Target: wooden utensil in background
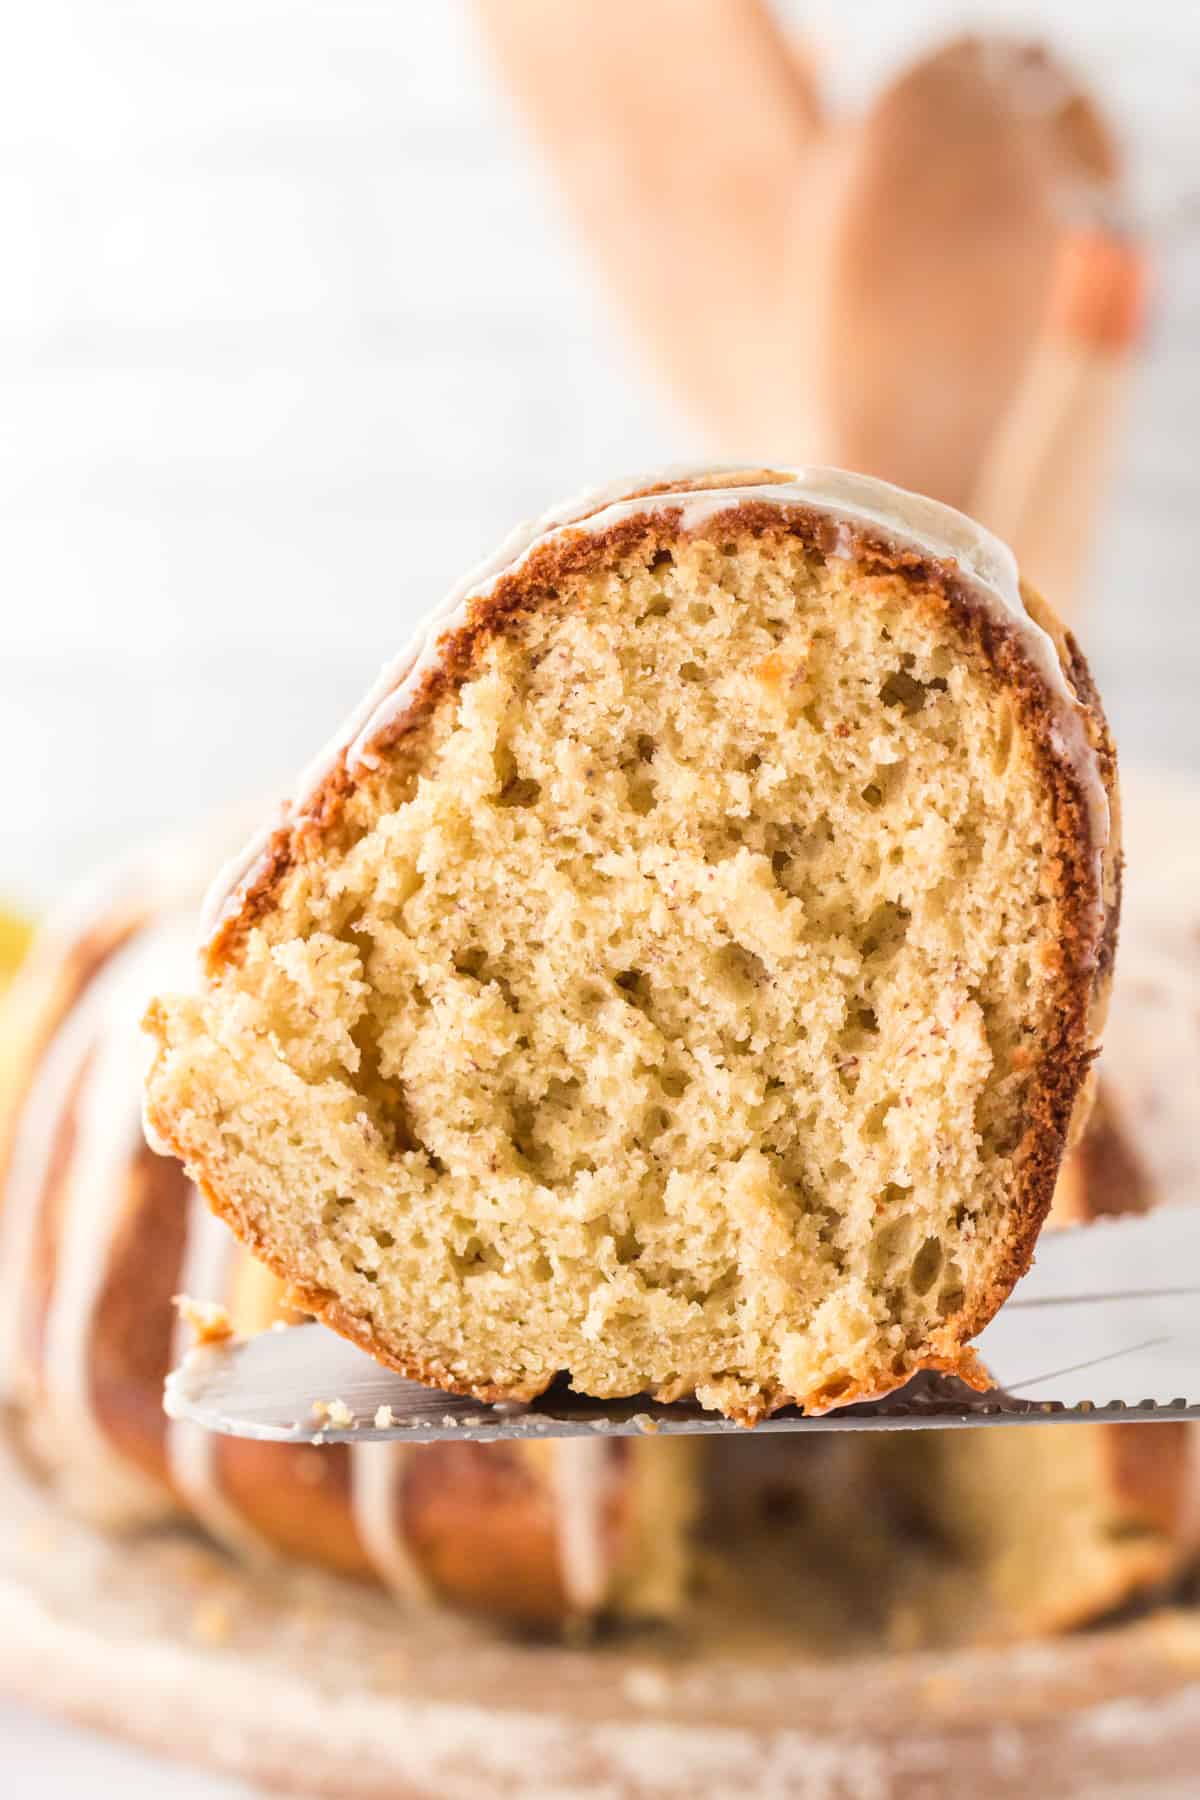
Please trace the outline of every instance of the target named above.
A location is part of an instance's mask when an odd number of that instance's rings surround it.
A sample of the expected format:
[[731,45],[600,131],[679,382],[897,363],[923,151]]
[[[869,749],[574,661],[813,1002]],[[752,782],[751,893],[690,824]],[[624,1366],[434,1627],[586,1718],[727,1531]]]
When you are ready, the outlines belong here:
[[[1045,47],[1003,39],[960,38],[915,60],[859,118],[834,119],[823,105],[816,61],[759,0],[606,0],[606,4],[563,7],[554,0],[475,0],[485,31],[590,248],[631,321],[656,373],[720,454],[856,466],[981,513],[1010,538],[1027,574],[1069,608],[1104,493],[1120,381],[1136,336],[1137,307],[1100,297],[1110,284],[1127,288],[1139,256],[1125,239],[1119,256],[1101,253],[1070,221],[1114,208],[1121,161],[1101,109]],[[1124,324],[1093,331],[1085,291],[1099,315]]]
[[1135,238],[1098,224],[1065,231],[1058,246],[1056,271],[1041,330],[1028,355],[1024,372],[988,447],[967,508],[1017,549],[1021,565],[1070,620],[1076,616],[1081,578],[1086,566],[1096,507],[1109,483],[1132,362],[1144,315],[1147,275],[1144,249]]

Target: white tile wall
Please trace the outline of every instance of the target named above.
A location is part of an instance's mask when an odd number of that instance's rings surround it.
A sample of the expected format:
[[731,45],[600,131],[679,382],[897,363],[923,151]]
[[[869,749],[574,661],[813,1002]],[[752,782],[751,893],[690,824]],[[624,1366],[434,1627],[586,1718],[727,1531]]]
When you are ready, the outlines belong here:
[[687,448],[642,389],[559,235],[546,194],[491,93],[458,5],[198,3],[94,5],[48,0],[5,26],[16,39],[0,68],[0,508],[0,765],[21,772],[8,793],[0,886],[28,898],[46,896],[104,845],[288,772],[335,720],[425,606],[516,517],[586,479]]
[[[481,66],[462,7],[363,0],[43,0],[5,15],[0,102],[0,766],[12,770],[0,849],[0,890],[40,901],[101,849],[236,791],[276,784],[327,729],[420,610],[517,515],[592,477],[697,449],[649,391],[563,234],[552,197]],[[1126,739],[1145,755],[1200,760],[1200,728],[1185,671],[1200,665],[1200,610],[1189,602],[1200,568],[1189,515],[1200,500],[1194,419],[1200,412],[1200,246],[1174,244],[1113,522],[1097,552],[1094,650]],[[1191,111],[1200,42],[1183,9],[1160,7],[1157,31],[1119,5],[1049,9],[1115,91],[1134,135],[1141,186],[1157,206],[1187,190],[1197,164]],[[844,68],[882,69],[908,35],[956,9],[864,1],[807,8]]]
[[[0,770],[5,771],[0,891],[39,903],[109,847],[286,775],[326,733],[421,609],[519,515],[590,479],[696,450],[648,390],[563,235],[551,195],[482,69],[458,0],[36,0],[0,16]],[[1200,765],[1200,218],[1165,249],[1157,317],[1111,522],[1096,549],[1091,646],[1129,754]],[[1041,22],[1073,42],[1121,107],[1146,204],[1163,214],[1200,186],[1200,13],[1167,0],[979,4],[969,14]],[[140,1761],[0,1715],[14,1794],[162,1792]],[[860,85],[887,66],[901,43],[965,10],[933,0],[796,1]],[[232,1792],[172,1775],[172,1793]]]

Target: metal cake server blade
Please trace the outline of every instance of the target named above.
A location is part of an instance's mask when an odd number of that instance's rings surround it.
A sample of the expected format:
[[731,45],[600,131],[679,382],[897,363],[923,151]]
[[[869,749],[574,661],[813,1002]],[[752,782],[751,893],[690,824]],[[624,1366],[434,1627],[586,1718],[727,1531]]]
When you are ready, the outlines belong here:
[[[1200,1206],[1098,1221],[1048,1233],[1039,1242],[1036,1264],[975,1343],[995,1386],[978,1394],[954,1379],[925,1375],[883,1398],[810,1418],[791,1408],[756,1427],[768,1433],[973,1426],[1119,1418],[1123,1421],[1200,1419]],[[728,1434],[744,1428],[686,1401],[666,1405],[643,1398],[613,1403],[594,1401],[554,1388],[530,1405],[490,1406],[407,1382],[319,1325],[306,1324],[194,1349],[166,1380],[166,1412],[222,1434],[284,1442],[494,1440],[650,1433]]]

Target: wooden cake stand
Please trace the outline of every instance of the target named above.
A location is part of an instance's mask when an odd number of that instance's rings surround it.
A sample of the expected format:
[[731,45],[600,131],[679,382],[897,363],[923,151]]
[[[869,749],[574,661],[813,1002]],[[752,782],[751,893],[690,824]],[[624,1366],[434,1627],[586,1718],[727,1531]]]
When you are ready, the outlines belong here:
[[444,1614],[406,1613],[391,1599],[309,1571],[248,1571],[182,1530],[113,1538],[68,1516],[8,1452],[0,1453],[0,1684],[11,1694],[176,1757],[194,1760],[287,1793],[349,1800],[614,1799],[728,1800],[733,1794],[817,1800],[925,1800],[966,1791],[975,1799],[1191,1800],[1200,1789],[1200,1614],[1173,1607],[1131,1624],[1052,1642],[988,1650],[822,1655],[777,1623],[748,1620],[729,1594],[700,1606],[684,1628],[586,1645],[515,1643]]

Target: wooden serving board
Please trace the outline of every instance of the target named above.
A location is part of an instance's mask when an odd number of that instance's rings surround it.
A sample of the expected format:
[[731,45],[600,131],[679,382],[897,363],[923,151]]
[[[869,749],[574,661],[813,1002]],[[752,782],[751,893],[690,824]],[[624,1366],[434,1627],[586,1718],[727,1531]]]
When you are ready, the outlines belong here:
[[579,1645],[515,1643],[448,1616],[406,1613],[390,1599],[308,1571],[247,1571],[184,1531],[164,1530],[119,1540],[78,1522],[6,1453],[0,1454],[0,1683],[10,1694],[153,1747],[292,1794],[352,1800],[463,1800],[504,1795],[543,1800],[615,1800],[625,1796],[726,1800],[733,1794],[820,1800],[921,1800],[968,1790],[974,1799],[1172,1800],[1200,1792],[1200,1612],[1167,1609],[1139,1622],[1052,1643],[977,1651],[820,1655],[793,1629],[743,1616],[733,1595],[705,1604],[683,1628]]
[[[941,1800],[1085,1800],[1193,1800],[1200,1791],[1200,1609],[1164,1608],[1139,1621],[1070,1638],[1006,1648],[915,1651],[881,1645],[879,1626],[845,1633],[840,1589],[822,1616],[796,1616],[774,1565],[743,1590],[714,1587],[680,1628],[572,1645],[517,1643],[448,1614],[407,1612],[390,1598],[308,1570],[248,1570],[182,1529],[115,1538],[79,1522],[14,1459],[0,1441],[0,1688],[29,1702],[286,1793],[349,1800],[731,1800]],[[1159,1014],[1151,1031],[1135,994],[1123,1028],[1118,1005],[1109,1046],[1146,1128],[1164,1198],[1199,1199],[1192,1088],[1162,1079],[1164,1044],[1173,1069],[1196,1067],[1196,894],[1200,892],[1200,790],[1194,782],[1141,777],[1127,783],[1129,982],[1147,981]]]

